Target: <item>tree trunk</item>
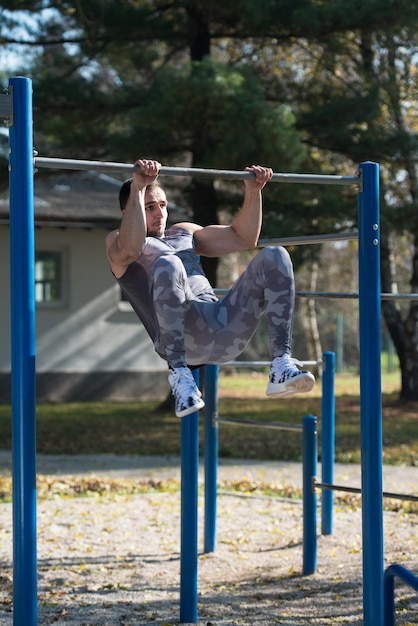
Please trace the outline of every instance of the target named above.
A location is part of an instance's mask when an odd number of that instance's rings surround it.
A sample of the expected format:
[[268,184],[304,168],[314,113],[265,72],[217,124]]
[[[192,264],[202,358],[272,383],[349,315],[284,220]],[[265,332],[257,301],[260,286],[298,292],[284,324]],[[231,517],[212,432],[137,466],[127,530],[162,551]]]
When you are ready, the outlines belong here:
[[[405,362],[405,343],[406,339],[399,304],[396,300],[382,300],[381,307],[387,328],[394,344],[399,359],[401,370],[403,370]],[[395,275],[393,254],[391,250],[389,238],[382,233],[381,240],[381,254],[380,258],[381,268],[381,289],[383,293],[397,293],[398,291]]]
[[[200,180],[193,180],[191,188],[191,203],[193,210],[193,215],[194,219],[199,225],[204,226],[212,224],[218,224],[217,205],[217,196],[212,181],[207,182]],[[201,257],[201,263],[207,277],[213,288],[217,286],[217,278],[218,258],[206,257]]]
[[[302,321],[307,349],[307,359],[312,360],[321,361],[323,357],[323,353],[320,338],[316,311],[315,298],[302,299]],[[315,261],[312,265],[310,277],[310,291],[314,292],[317,288],[318,265]],[[322,372],[321,368],[317,366],[313,370],[314,375],[319,376]]]
[[[194,179],[191,185],[190,194],[193,217],[196,223],[202,226],[219,223],[217,209],[217,198],[213,181]],[[200,7],[198,3],[191,2],[187,7],[189,22],[189,35],[190,57],[192,61],[201,61],[210,54],[211,35],[206,11]],[[203,119],[202,121],[200,137],[196,138],[192,151],[193,155],[193,167],[201,167],[205,160],[205,148],[209,144],[205,125]],[[217,258],[202,257],[201,264],[212,287],[216,287],[218,262]]]
[[[399,356],[401,369],[401,392],[400,396],[401,400],[418,401],[418,302],[411,302],[407,316],[403,325],[400,314],[395,310],[395,306],[391,307],[385,304],[383,308],[386,320],[391,324],[390,332]],[[388,51],[388,64],[389,70],[388,74],[390,86],[388,92],[390,96],[393,114],[397,130],[406,137],[408,133],[408,126],[405,121],[399,84],[397,78],[398,74],[397,63],[397,50],[398,42],[390,39],[390,34],[387,41]],[[408,174],[409,193],[412,201],[411,205],[416,207],[418,196],[418,185],[415,150],[408,143],[401,155],[404,168]],[[416,294],[418,287],[418,256],[417,247],[418,243],[417,236],[414,234],[412,262],[411,292]],[[410,232],[416,233],[417,229],[414,214],[409,223]],[[385,276],[384,270],[381,277]]]
[[[407,317],[405,321],[405,357],[401,376],[402,380],[401,391],[401,400],[418,401],[418,302],[412,301],[410,305]],[[417,239],[415,236],[414,245],[414,255],[412,261],[413,265],[412,270],[411,289],[412,293],[417,293],[418,289],[418,268]]]

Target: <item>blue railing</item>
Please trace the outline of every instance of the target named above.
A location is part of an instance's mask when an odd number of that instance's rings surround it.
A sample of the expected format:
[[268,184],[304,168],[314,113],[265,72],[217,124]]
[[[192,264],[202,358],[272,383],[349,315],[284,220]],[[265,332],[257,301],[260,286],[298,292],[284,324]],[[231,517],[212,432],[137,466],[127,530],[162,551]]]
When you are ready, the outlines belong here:
[[418,591],[418,577],[409,570],[398,564],[392,564],[385,570],[384,575],[383,594],[384,592],[384,626],[395,626],[395,578],[400,578],[403,582],[416,591]]

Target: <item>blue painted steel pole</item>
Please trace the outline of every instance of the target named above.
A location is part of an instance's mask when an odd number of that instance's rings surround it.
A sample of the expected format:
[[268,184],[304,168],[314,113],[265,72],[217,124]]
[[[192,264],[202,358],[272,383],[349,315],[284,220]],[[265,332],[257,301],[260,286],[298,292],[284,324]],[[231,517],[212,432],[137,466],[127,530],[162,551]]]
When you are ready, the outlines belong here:
[[214,420],[218,415],[218,383],[219,365],[205,365],[205,406],[204,410],[205,422],[204,452],[205,474],[205,505],[204,528],[204,552],[208,553],[216,551],[216,527],[217,505],[217,478],[218,456],[218,425]]
[[[328,484],[334,484],[335,429],[335,354],[331,352],[327,352],[323,354],[325,365],[322,380],[322,419],[321,444],[322,482]],[[333,531],[333,514],[334,492],[330,490],[323,489],[321,498],[322,504],[321,516],[322,522],[322,534],[327,535],[331,535]]]
[[[199,414],[197,412],[181,418],[181,533],[180,576],[180,623],[197,623],[198,583],[198,475],[199,453]],[[197,384],[199,383],[199,370],[195,369],[193,373]]]
[[35,323],[34,268],[34,208],[33,173],[32,82],[27,78],[17,77],[9,79],[9,87],[13,96],[13,125],[10,129],[9,141],[10,147],[10,209],[11,339],[12,445],[13,499],[13,626],[34,626],[37,622],[37,565],[36,542],[36,470]]
[[316,491],[313,486],[313,480],[316,476],[317,468],[317,417],[310,415],[303,417],[303,574],[308,575],[312,574],[316,571],[317,565],[317,541],[316,537],[317,525],[316,517],[317,513],[317,500]]
[[410,587],[416,591],[418,591],[418,577],[405,567],[399,564],[393,564],[386,568],[384,575],[384,626],[395,626],[395,577],[397,577]]
[[383,624],[383,513],[382,490],[382,425],[380,319],[380,230],[379,207],[379,172],[378,163],[364,162],[359,165],[363,180],[363,188],[359,196],[358,218],[359,234],[359,276],[360,396],[361,448],[362,493],[363,561],[363,604],[364,626],[379,626]]

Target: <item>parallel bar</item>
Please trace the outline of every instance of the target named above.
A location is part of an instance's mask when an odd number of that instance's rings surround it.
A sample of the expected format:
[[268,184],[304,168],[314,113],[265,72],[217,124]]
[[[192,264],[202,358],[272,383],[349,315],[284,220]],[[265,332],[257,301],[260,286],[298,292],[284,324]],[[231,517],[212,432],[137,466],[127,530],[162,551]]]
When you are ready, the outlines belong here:
[[243,420],[231,418],[225,418],[215,417],[213,422],[234,425],[248,426],[247,427],[263,428],[279,430],[298,431],[302,431],[302,426],[293,424],[283,423],[276,422],[276,423],[265,422],[250,420]]
[[[320,488],[324,490],[331,491],[340,491],[344,492],[357,494],[361,494],[362,492],[361,488],[346,486],[315,481],[314,484],[315,488]],[[382,492],[382,496],[385,498],[401,500],[409,501],[414,502],[418,502],[418,496],[410,494],[404,494],[392,492]]]
[[[338,299],[338,298],[345,299],[356,299],[360,296],[358,292],[319,292],[301,291],[297,291],[295,296],[302,297],[306,297]],[[380,294],[381,300],[409,300],[413,301],[418,300],[418,293],[391,293],[385,292]]]
[[336,233],[298,237],[290,237],[266,239],[260,239],[258,242],[257,247],[265,247],[273,245],[280,245],[284,246],[289,245],[300,245],[315,244],[338,241],[354,240],[358,239],[358,232],[346,232],[344,233]]
[[[238,368],[243,367],[243,368],[250,367],[266,367],[271,365],[271,361],[242,361],[236,360],[238,361],[229,361],[221,364],[222,367],[234,367]],[[303,366],[314,365],[322,365],[323,361],[300,361]]]
[[301,291],[297,291],[295,295],[302,298],[318,298],[341,299],[358,299],[359,295],[358,292],[323,292]]
[[[86,170],[119,172],[123,173],[132,174],[134,168],[133,164],[126,164],[115,162],[106,162],[70,159],[53,158],[36,156],[34,159],[34,166],[55,169],[63,169]],[[195,176],[216,179],[252,179],[256,176],[251,172],[228,170],[223,170],[196,168],[173,167],[161,166],[160,175],[185,177],[186,176]],[[294,174],[274,173],[271,182],[301,183],[312,184],[310,183],[337,185],[357,185],[361,184],[361,176],[338,176],[326,175]]]
[[32,84],[30,80],[22,77],[10,78],[10,84],[13,88],[14,110],[14,124],[9,131],[10,159],[10,269],[11,283],[12,419],[13,510],[13,626],[35,626],[37,622],[37,565],[36,542],[36,416],[35,377],[35,309],[34,276],[34,205],[32,155],[33,144],[32,121]]
[[[296,291],[294,296],[304,298],[317,298],[340,299],[359,299],[359,292],[327,292],[305,291]],[[383,292],[380,296],[381,300],[405,300],[414,301],[418,300],[418,293],[393,293]],[[216,295],[223,295],[228,293],[228,289],[217,288],[215,291]],[[222,365],[230,365],[229,362]],[[306,365],[309,362],[305,362]]]
[[381,293],[381,299],[388,300],[418,300],[418,293]]

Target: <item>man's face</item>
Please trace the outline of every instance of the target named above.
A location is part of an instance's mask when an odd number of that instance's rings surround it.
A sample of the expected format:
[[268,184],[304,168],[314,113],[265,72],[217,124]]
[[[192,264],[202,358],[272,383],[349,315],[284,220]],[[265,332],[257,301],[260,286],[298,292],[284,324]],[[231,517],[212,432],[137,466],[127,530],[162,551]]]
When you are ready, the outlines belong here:
[[162,189],[158,187],[150,191],[146,191],[145,196],[145,208],[147,231],[147,236],[156,237],[162,237],[165,231],[168,214],[166,194]]

